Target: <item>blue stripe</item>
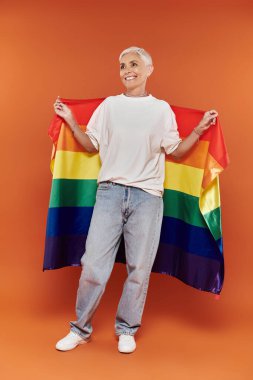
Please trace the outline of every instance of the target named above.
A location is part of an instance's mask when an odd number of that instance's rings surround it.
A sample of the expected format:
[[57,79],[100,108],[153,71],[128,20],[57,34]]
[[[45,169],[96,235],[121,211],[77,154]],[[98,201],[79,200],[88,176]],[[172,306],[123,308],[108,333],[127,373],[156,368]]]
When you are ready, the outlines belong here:
[[78,235],[87,234],[93,210],[93,207],[61,207],[57,208],[49,208],[47,222],[46,237],[52,236],[73,235]]
[[206,257],[218,259],[221,255],[219,247],[220,241],[216,242],[211,233],[209,229],[195,226],[186,223],[182,220],[170,217],[164,217],[161,232],[160,243],[168,244],[173,245],[179,247],[185,251],[191,253]]
[[[217,260],[221,257],[222,239],[215,241],[209,229],[188,224],[181,220],[170,217],[164,217],[163,222],[160,240],[160,244],[167,244],[179,247],[184,251],[206,257],[213,258]],[[46,237],[70,235],[86,235],[88,232],[90,222],[93,210],[93,207],[61,207],[57,208],[50,208],[48,214]]]

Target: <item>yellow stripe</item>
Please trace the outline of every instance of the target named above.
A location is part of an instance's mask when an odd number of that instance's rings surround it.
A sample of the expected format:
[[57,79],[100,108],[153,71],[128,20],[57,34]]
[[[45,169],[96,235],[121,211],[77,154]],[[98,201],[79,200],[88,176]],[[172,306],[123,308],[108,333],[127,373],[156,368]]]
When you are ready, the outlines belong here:
[[208,186],[203,192],[201,195],[199,203],[202,214],[205,214],[215,209],[220,206],[220,195],[219,184],[219,180],[218,175]]
[[91,154],[80,152],[58,151],[57,150],[56,154],[54,166],[53,177],[55,179],[59,178],[66,179],[97,179],[101,164],[100,163],[100,159],[98,154]]
[[51,158],[50,166],[50,170],[53,175],[54,169],[55,158],[53,158],[52,160]]
[[186,193],[195,196],[199,197],[201,193],[201,187],[203,176],[204,169],[199,169],[191,166],[183,165],[178,163],[166,162],[165,165],[165,175],[164,188],[178,191]]
[[[53,178],[58,179],[62,178],[67,179],[96,179],[101,166],[99,156],[98,154],[91,154],[80,152],[58,151],[57,150],[54,162],[53,173]],[[165,165],[165,178],[164,185],[165,189],[177,190],[194,196],[200,196],[203,176],[203,169],[199,169],[191,166],[183,165],[178,163],[166,162]]]

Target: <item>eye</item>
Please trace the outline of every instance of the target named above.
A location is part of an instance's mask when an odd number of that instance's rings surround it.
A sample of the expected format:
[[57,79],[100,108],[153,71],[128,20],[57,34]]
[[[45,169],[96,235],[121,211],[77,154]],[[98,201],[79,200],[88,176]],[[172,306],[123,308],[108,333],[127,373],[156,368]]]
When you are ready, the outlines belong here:
[[138,63],[134,62],[133,61],[132,66],[137,66],[137,64]]
[[121,70],[126,66],[123,64],[121,65],[120,66],[120,70]]

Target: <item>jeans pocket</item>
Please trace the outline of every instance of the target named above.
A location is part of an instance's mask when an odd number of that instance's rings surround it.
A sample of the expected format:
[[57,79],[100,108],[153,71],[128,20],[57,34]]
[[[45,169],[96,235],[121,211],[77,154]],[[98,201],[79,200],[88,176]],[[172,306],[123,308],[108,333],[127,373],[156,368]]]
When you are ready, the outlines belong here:
[[100,182],[98,185],[97,191],[98,190],[106,190],[110,188],[111,184],[111,182]]

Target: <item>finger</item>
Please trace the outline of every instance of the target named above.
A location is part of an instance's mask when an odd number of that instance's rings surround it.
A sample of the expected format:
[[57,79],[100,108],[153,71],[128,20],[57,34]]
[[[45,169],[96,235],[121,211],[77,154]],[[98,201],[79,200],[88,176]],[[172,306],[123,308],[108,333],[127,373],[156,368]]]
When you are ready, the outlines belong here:
[[62,109],[62,106],[61,105],[56,103],[55,105],[54,103],[54,108],[61,109]]
[[209,115],[216,116],[218,116],[218,112],[215,110],[211,110],[207,112],[209,112]]
[[214,125],[216,122],[216,118],[213,118],[209,120],[208,124],[210,125]]
[[216,119],[216,118],[218,115],[218,113],[211,113],[209,110],[207,117],[209,118],[207,119],[212,119],[212,120]]
[[55,104],[56,106],[63,107],[63,103],[56,101]]

